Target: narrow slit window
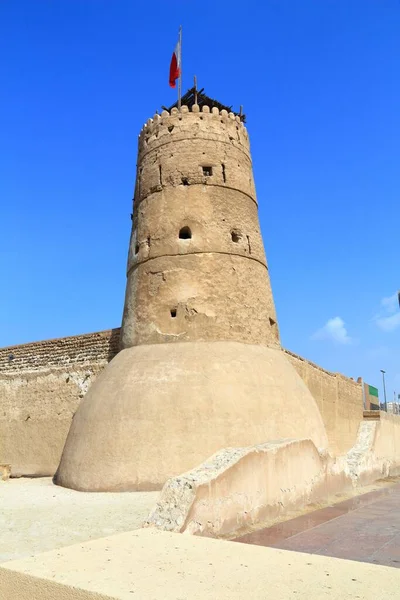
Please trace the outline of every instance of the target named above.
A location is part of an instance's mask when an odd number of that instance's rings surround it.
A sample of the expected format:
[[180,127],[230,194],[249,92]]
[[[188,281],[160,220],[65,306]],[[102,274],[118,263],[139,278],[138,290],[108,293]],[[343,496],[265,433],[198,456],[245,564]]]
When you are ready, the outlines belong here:
[[177,314],[177,309],[175,308],[171,309],[170,312],[171,318],[176,318]]
[[212,167],[210,166],[202,166],[203,174],[205,177],[211,177],[213,173]]

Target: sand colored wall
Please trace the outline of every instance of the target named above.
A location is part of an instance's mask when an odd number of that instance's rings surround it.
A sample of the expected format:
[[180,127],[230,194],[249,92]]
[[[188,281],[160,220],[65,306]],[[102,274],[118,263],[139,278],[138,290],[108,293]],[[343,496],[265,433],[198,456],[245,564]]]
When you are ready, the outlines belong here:
[[5,348],[0,349],[0,463],[11,464],[12,476],[27,475],[53,475],[58,465],[64,443],[74,414],[80,401],[97,375],[116,353],[118,348],[119,329],[108,331]]
[[400,471],[400,415],[387,414],[386,412],[380,411],[380,418],[376,425],[376,431],[373,449],[374,455],[379,459],[389,460],[391,462],[390,469],[390,474],[398,474]]
[[364,485],[391,475],[396,476],[400,475],[400,416],[387,414],[381,411],[364,411],[364,419],[360,425],[356,444],[347,455],[347,461],[351,477],[355,480],[357,485]]
[[326,429],[331,450],[336,454],[346,453],[356,442],[359,425],[363,417],[362,384],[340,374],[327,371],[313,363],[289,351],[285,351],[286,355],[310,390],[316,401],[321,413]]
[[[13,475],[30,474],[54,474],[57,467],[73,415],[81,399],[97,375],[118,351],[120,329],[113,329],[108,331],[34,343],[0,349],[0,463],[11,463]],[[355,442],[359,422],[362,418],[362,400],[358,384],[347,378],[331,373],[286,350],[286,355],[311,391],[320,409],[332,449],[336,452],[346,452]]]
[[297,510],[352,485],[351,479],[345,473],[345,460],[338,464],[326,453],[320,453],[310,439],[282,440],[245,448],[228,448],[218,452],[197,468],[167,481],[153,510],[146,521],[146,525],[169,531],[216,537],[236,537],[250,527],[271,522],[293,510]]
[[122,350],[100,374],[81,403],[70,428],[56,477],[57,484],[85,491],[160,490],[167,479],[193,468],[222,448],[254,445],[277,439],[312,439],[318,448],[325,448],[328,444],[322,420],[316,404],[308,389],[280,349],[235,342],[186,343],[142,345]]
[[[176,108],[155,116],[147,122],[139,137],[138,160],[132,228],[127,267],[127,286],[121,336],[122,347],[170,342],[225,340],[279,346],[279,335],[267,264],[260,230],[248,135],[240,118],[224,110],[194,107],[190,110],[184,105],[179,113]],[[191,238],[181,239],[178,233],[185,227],[190,229]]]

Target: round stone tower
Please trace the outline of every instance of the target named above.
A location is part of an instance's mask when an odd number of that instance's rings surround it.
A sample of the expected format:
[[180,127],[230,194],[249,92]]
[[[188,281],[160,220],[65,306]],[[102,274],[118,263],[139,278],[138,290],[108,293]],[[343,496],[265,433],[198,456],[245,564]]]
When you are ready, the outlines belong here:
[[239,118],[225,110],[204,108],[201,113],[196,105],[191,112],[184,106],[180,112],[176,109],[148,121],[140,135],[132,233],[128,261],[128,278],[122,332],[122,347],[171,342],[233,340],[252,344],[279,345],[279,336],[267,265],[260,230],[247,131]]
[[281,350],[277,322],[268,271],[260,230],[247,131],[239,117],[222,109],[195,106],[166,111],[149,120],[140,134],[133,220],[127,270],[128,274],[121,338],[121,351],[98,377],[83,400],[73,420],[55,480],[66,487],[92,491],[146,489],[159,489],[167,479],[194,467],[223,447],[253,445],[281,438],[311,438],[319,448],[328,446],[321,416],[312,395]]

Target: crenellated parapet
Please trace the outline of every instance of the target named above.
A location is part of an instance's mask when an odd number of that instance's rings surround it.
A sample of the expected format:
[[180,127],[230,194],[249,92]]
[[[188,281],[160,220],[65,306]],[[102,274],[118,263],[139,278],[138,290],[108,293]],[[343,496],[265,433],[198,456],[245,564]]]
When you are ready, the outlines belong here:
[[170,112],[163,111],[161,115],[156,115],[146,123],[140,134],[135,195],[135,208],[143,200],[152,194],[160,192],[167,186],[174,187],[196,185],[220,186],[241,192],[256,203],[256,197],[248,136],[246,129],[238,116],[216,108],[202,107],[202,112],[195,104],[190,111],[187,106],[182,106],[180,111],[174,107]]
[[207,139],[214,136],[215,141],[229,141],[232,145],[237,147],[247,154],[250,160],[249,140],[247,131],[240,117],[231,112],[213,107],[193,105],[190,110],[188,106],[182,106],[180,112],[176,107],[169,112],[164,110],[161,115],[157,114],[145,123],[139,135],[139,160],[142,154],[152,151],[162,144],[167,143],[171,140],[178,141],[186,135],[202,137],[202,133],[206,133]]

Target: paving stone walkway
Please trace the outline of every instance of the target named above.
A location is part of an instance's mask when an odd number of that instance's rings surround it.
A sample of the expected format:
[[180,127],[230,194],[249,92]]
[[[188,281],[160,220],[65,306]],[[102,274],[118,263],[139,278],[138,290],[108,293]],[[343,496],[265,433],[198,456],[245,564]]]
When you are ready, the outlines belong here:
[[353,560],[400,568],[400,483],[395,485],[365,494],[308,514],[238,538],[234,541],[252,544]]

